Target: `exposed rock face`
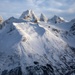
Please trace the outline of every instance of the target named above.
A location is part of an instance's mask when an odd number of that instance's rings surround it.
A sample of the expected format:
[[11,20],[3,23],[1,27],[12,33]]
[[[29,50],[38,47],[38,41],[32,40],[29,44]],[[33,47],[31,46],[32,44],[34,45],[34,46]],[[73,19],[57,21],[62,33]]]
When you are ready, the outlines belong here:
[[22,75],[22,72],[21,67],[16,67],[16,68],[9,70],[11,71],[6,70],[2,71],[2,74],[0,75]]
[[0,24],[4,23],[3,22],[3,19],[0,15]]
[[45,15],[43,14],[41,14],[40,19],[40,21],[47,22],[47,19]]
[[3,18],[0,16],[0,29],[2,29]]
[[55,75],[54,72],[54,70],[50,64],[46,64],[45,66],[41,65],[37,64],[39,65],[31,66],[26,67],[26,69],[28,73],[27,75]]
[[35,14],[32,10],[28,10],[24,12],[23,12],[21,16],[20,15],[20,19],[24,19],[28,21],[37,22],[38,20],[37,16]]

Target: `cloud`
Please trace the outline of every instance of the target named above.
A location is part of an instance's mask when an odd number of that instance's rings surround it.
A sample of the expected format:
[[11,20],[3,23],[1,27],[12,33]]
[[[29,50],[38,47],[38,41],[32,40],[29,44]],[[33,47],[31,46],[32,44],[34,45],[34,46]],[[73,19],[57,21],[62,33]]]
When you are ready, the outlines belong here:
[[[19,17],[20,15],[21,13],[22,15],[22,12],[28,9],[30,9],[34,10],[35,13],[39,15],[39,14],[43,13],[47,15],[45,16],[50,16],[50,17],[56,14],[56,15],[64,17],[69,20],[73,18],[74,18],[75,12],[75,7],[74,9],[75,5],[75,0],[68,0],[70,1],[66,0],[0,0],[0,15],[1,15],[5,18],[7,18],[11,16]],[[68,17],[67,15],[68,13]]]

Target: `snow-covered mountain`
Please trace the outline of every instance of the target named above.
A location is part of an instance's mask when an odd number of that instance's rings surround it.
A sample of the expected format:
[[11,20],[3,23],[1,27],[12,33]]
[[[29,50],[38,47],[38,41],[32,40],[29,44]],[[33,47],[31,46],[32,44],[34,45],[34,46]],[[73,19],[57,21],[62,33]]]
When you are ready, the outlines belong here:
[[47,18],[44,14],[41,14],[40,19],[40,21],[47,22],[48,19]]
[[3,27],[4,28],[0,29],[0,75],[75,75],[75,36],[72,32],[74,24],[73,21],[60,23],[54,24],[50,24],[46,22],[41,22],[35,23],[32,21],[23,20],[21,16],[20,19],[17,19],[13,17],[12,17],[7,20],[3,22]]
[[37,22],[38,20],[37,16],[35,14],[32,10],[26,10],[28,11],[24,11],[20,17],[20,19],[23,19],[28,21]]
[[55,23],[61,23],[66,21],[61,17],[54,15],[55,16],[50,19],[48,19],[48,23],[49,22],[57,24]]

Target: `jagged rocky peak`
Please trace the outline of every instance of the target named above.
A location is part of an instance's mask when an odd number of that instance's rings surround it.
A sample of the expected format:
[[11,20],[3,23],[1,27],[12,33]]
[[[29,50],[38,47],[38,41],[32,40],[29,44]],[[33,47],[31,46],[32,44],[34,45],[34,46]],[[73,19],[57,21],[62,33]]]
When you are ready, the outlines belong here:
[[37,22],[38,20],[37,16],[35,14],[32,10],[27,10],[25,11],[24,11],[20,17],[20,19],[24,19],[30,21]]
[[0,24],[4,23],[3,22],[3,18],[4,17],[0,16]]
[[43,14],[41,12],[40,21],[48,22],[47,21],[47,17]]
[[61,23],[66,21],[61,17],[54,15],[54,17],[52,17],[52,18],[48,20],[48,22],[57,23]]
[[2,29],[3,25],[2,26],[3,21],[3,17],[1,15],[0,17],[0,29]]
[[32,10],[26,10],[28,11],[24,11],[20,17],[20,18],[25,19],[29,17],[31,17],[30,11]]

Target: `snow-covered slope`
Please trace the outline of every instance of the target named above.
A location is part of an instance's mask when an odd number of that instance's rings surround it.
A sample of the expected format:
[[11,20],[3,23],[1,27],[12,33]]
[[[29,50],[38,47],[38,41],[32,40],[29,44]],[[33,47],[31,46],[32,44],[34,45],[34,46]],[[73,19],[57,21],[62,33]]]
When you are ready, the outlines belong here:
[[50,19],[48,19],[48,23],[49,22],[57,24],[55,23],[61,23],[66,21],[61,17],[57,17],[59,16],[53,15],[55,16]]
[[73,35],[71,31],[73,26],[72,22],[66,22],[59,24],[53,24],[42,22],[35,23],[33,22],[20,19],[17,19],[13,17],[11,17],[3,23],[3,27],[0,31],[0,75],[74,75],[75,73],[75,45],[74,47],[75,41],[75,35]]

